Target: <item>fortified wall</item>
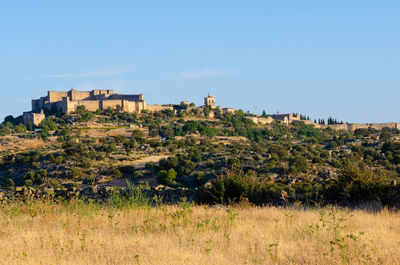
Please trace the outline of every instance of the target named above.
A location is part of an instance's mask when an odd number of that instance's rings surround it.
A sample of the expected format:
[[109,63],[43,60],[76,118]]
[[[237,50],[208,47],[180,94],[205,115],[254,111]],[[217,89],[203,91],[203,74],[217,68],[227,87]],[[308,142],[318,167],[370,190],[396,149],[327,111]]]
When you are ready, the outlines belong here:
[[357,129],[366,129],[370,128],[378,130],[382,130],[383,128],[400,129],[400,123],[391,122],[387,123],[352,123],[334,124],[324,125],[315,123],[309,120],[301,120],[300,115],[286,114],[276,114],[278,115],[273,115],[266,117],[246,117],[251,120],[255,123],[259,123],[263,125],[270,124],[275,121],[279,121],[286,125],[291,124],[295,122],[304,122],[305,124],[314,126],[315,128],[322,129],[330,128],[334,130],[347,130],[354,131]]
[[382,130],[384,128],[400,129],[400,123],[390,122],[388,123],[349,123],[339,124],[323,125],[312,123],[311,124],[315,127],[321,129],[332,128],[330,129],[337,130],[347,130],[354,131],[357,129],[366,129],[370,128],[378,130]]
[[270,124],[275,121],[279,121],[286,125],[288,125],[296,121],[300,121],[301,119],[299,114],[281,114],[277,113],[277,114],[266,116],[268,117],[258,117],[260,116],[254,117],[247,117],[250,119],[255,123],[260,123],[264,125],[266,124]]
[[23,122],[26,127],[37,126],[45,119],[45,115],[43,112],[39,113],[25,112],[23,114]]
[[104,110],[108,108],[116,109],[118,105],[122,111],[139,113],[146,108],[146,103],[143,94],[137,95],[129,95],[115,94],[113,90],[103,90],[79,91],[72,89],[66,92],[49,91],[47,96],[36,100],[32,100],[32,113],[38,113],[41,111],[47,112],[53,110],[67,114],[76,111],[78,106],[85,106],[87,110],[91,111]]
[[142,110],[155,111],[160,111],[164,109],[170,109],[171,107],[152,105],[148,108],[143,94],[131,95],[116,94],[113,90],[103,90],[79,91],[72,89],[69,91],[60,92],[56,91],[49,91],[47,96],[32,100],[32,111],[30,112],[24,113],[24,121],[25,125],[31,124],[37,126],[45,117],[43,113],[58,112],[65,114],[69,114],[76,111],[79,106],[84,106],[88,110],[94,112],[98,110],[105,110],[109,108],[115,109],[119,108],[121,111],[133,113],[141,113]]
[[253,121],[253,122],[257,124],[259,123],[263,125],[268,124],[270,124],[274,121],[276,121],[270,116],[266,117],[249,117],[247,118]]

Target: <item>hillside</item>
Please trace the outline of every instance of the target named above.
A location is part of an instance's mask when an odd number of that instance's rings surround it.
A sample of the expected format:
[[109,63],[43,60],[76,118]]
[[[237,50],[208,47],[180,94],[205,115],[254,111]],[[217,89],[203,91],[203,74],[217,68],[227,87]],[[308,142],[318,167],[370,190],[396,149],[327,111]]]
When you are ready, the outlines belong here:
[[29,193],[20,187],[31,187],[48,196],[58,196],[69,192],[69,196],[82,197],[82,191],[115,186],[126,188],[127,181],[144,186],[151,190],[186,190],[190,200],[211,203],[233,203],[245,199],[257,205],[299,203],[307,205],[322,205],[332,203],[346,205],[358,204],[367,201],[378,201],[384,205],[398,206],[399,190],[398,186],[400,155],[399,130],[393,128],[345,130],[319,129],[300,121],[287,125],[277,122],[270,124],[256,124],[250,119],[252,115],[241,112],[222,114],[216,110],[211,119],[209,113],[185,105],[175,105],[173,111],[169,110],[153,113],[133,114],[111,110],[94,113],[81,108],[75,115],[48,116],[35,131],[29,131],[15,119],[8,116],[0,130],[1,153],[0,182],[6,195],[16,190],[20,193]]

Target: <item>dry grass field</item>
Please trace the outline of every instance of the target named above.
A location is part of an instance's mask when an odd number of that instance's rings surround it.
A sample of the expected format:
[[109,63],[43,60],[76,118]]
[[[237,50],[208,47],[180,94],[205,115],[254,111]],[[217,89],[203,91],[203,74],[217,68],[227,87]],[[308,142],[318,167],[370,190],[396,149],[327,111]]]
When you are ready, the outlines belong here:
[[243,207],[212,209],[202,206],[193,206],[184,203],[179,206],[137,207],[115,207],[73,202],[68,204],[35,202],[35,203],[2,206],[0,210],[0,264],[7,264],[248,264],[400,264],[400,214],[386,210],[375,213],[329,209],[308,210],[266,207],[265,208]]

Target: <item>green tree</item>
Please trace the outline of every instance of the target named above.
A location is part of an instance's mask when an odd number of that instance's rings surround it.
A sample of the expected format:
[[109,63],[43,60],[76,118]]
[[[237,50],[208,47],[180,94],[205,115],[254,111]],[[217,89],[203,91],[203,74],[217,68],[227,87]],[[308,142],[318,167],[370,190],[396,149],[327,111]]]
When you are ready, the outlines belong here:
[[20,124],[15,127],[15,131],[18,133],[22,133],[26,131],[27,130],[26,126],[22,125],[24,124]]
[[163,126],[160,131],[160,136],[165,138],[170,139],[174,137],[175,136],[174,129],[170,126]]
[[8,122],[12,123],[13,125],[15,121],[15,118],[11,115],[9,115],[5,117],[4,120],[3,124],[6,124]]
[[7,127],[1,124],[0,125],[0,136],[2,136],[9,135],[11,132],[11,130]]
[[91,120],[95,117],[95,115],[94,113],[87,110],[85,106],[81,105],[82,106],[78,106],[76,111],[80,116],[81,117],[77,120],[80,122],[87,122]]
[[207,118],[209,118],[209,116],[211,108],[209,106],[205,106],[204,109],[204,116]]
[[267,117],[266,111],[264,110],[263,109],[262,116],[263,117]]
[[291,157],[289,160],[289,169],[291,173],[307,172],[308,164],[306,159],[302,156],[294,156],[296,157]]
[[167,170],[169,171],[163,170],[159,171],[157,178],[157,181],[160,183],[168,185],[175,185],[177,184],[176,179],[177,174],[175,170],[171,168],[171,169]]

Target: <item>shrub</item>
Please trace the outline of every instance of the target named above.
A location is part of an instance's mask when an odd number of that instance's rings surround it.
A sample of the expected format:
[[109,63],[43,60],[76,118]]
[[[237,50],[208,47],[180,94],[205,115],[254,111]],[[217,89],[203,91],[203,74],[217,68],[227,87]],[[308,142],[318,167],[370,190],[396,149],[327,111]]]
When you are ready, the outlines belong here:
[[30,187],[33,185],[33,181],[30,179],[26,179],[24,185]]
[[15,185],[14,181],[10,178],[8,179],[7,179],[6,183],[6,187],[9,189],[13,189]]
[[118,169],[114,169],[112,172],[112,174],[115,178],[119,178],[122,177],[122,174],[120,170]]
[[204,188],[200,196],[200,201],[211,203],[222,203],[226,204],[237,203],[244,199],[248,199],[249,202],[260,205],[261,204],[275,202],[279,201],[283,192],[287,186],[281,183],[269,183],[259,178],[253,174],[245,174],[235,171],[227,172],[227,175],[222,175],[213,181],[212,184]]
[[304,157],[300,156],[296,156],[289,159],[289,169],[291,173],[307,172],[308,165],[307,161]]
[[7,127],[1,124],[0,125],[0,136],[4,136],[7,135],[11,133],[11,130]]
[[181,160],[179,163],[177,170],[180,175],[189,175],[194,169],[196,165],[195,164],[195,163],[189,160]]
[[167,185],[175,185],[177,184],[176,179],[177,174],[175,170],[173,169],[169,169],[168,171],[164,170],[159,171],[157,178],[157,181],[160,183]]
[[143,172],[141,170],[137,170],[133,172],[132,178],[134,179],[143,178],[144,176]]
[[145,168],[148,169],[152,169],[154,167],[155,163],[151,161],[152,162],[148,162],[145,164]]
[[28,129],[22,124],[20,124],[15,127],[15,131],[18,133],[22,133],[26,131]]
[[70,178],[76,179],[74,178],[79,178],[80,174],[81,173],[77,170],[79,169],[73,168],[72,168],[70,172]]

